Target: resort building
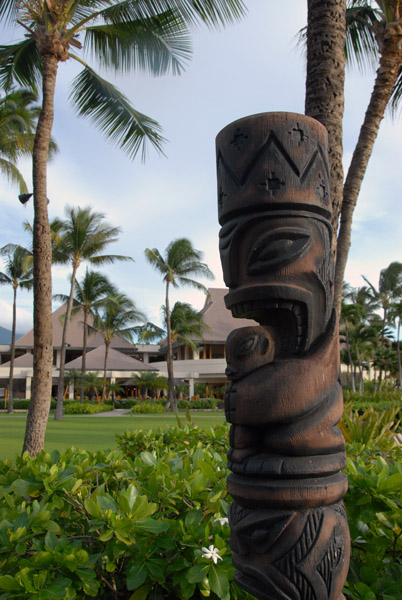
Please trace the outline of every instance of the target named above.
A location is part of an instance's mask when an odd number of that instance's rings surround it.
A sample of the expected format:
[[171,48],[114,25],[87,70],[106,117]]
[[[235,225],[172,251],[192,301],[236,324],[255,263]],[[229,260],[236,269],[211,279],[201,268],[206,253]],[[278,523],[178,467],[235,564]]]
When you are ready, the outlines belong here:
[[[183,344],[173,344],[175,381],[188,385],[190,398],[194,395],[194,383],[206,384],[209,391],[226,385],[226,374],[225,342],[229,333],[236,328],[256,324],[249,319],[234,319],[225,306],[224,299],[227,289],[209,288],[204,307],[201,312],[207,328],[199,339],[193,338],[197,351]],[[148,370],[157,370],[160,375],[167,376],[166,355],[167,351],[166,340],[159,345],[141,344],[131,344],[114,336],[109,352],[107,376],[112,382],[126,383],[132,373]],[[14,368],[14,398],[30,398],[33,369],[33,332],[32,330],[17,340]],[[83,342],[83,312],[77,312],[70,321],[67,334],[66,362],[65,367],[67,380],[69,369],[81,370]],[[102,334],[92,332],[88,337],[88,343],[86,359],[86,371],[97,372],[102,378],[105,348]],[[63,305],[53,313],[53,396],[56,390],[60,362],[63,319],[67,305]],[[8,386],[10,350],[10,346],[0,346],[0,391]],[[71,385],[68,393],[71,398],[74,392]],[[88,323],[92,325],[91,318]]]

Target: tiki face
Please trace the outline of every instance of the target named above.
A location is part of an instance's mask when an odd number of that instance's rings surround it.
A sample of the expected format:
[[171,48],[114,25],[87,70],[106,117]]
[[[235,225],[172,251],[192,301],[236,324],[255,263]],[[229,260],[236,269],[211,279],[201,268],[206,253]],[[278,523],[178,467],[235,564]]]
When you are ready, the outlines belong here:
[[235,316],[251,318],[266,326],[274,327],[278,342],[276,356],[290,356],[303,353],[325,330],[332,309],[333,257],[330,248],[330,226],[323,219],[288,211],[268,211],[262,214],[234,219],[225,224],[220,233],[220,249],[225,281],[230,290],[225,303]]
[[218,207],[221,228],[219,245],[225,283],[230,290],[224,300],[234,316],[253,319],[260,324],[233,330],[227,339],[226,348],[228,385],[225,396],[225,415],[231,424],[227,487],[234,501],[230,509],[231,544],[236,583],[261,600],[343,600],[342,591],[349,561],[349,533],[341,500],[347,489],[347,480],[341,471],[346,463],[344,440],[337,425],[342,413],[342,391],[339,382],[339,337],[333,302],[334,263],[331,248],[332,234],[326,132],[318,122],[303,116],[289,113],[266,113],[242,119],[226,127],[217,137]]

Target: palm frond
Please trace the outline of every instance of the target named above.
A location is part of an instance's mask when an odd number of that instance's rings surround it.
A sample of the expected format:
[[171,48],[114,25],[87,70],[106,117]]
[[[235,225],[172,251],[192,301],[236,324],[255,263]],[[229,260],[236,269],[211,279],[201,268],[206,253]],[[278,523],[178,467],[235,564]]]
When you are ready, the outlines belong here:
[[150,72],[156,76],[164,74],[171,70],[173,74],[180,74],[183,68],[183,63],[189,59],[191,54],[191,43],[187,27],[181,18],[170,11],[157,17],[145,19],[87,27],[84,45],[91,50],[94,56],[99,60],[101,65],[107,67],[112,66],[116,69],[127,71],[131,69],[138,69]]
[[10,23],[14,21],[16,17],[18,4],[15,0],[0,0],[0,19],[6,22],[6,23]]
[[70,97],[77,107],[79,115],[89,117],[100,130],[125,152],[132,160],[141,148],[143,161],[146,155],[146,141],[150,142],[158,152],[162,152],[163,137],[160,135],[161,129],[158,123],[145,115],[135,110],[124,95],[111,84],[96,74],[90,67],[86,66],[82,72],[75,79]]
[[16,166],[11,162],[4,158],[0,157],[0,172],[2,172],[11,183],[18,185],[21,194],[28,192],[27,186],[24,179],[22,175]]
[[42,64],[42,59],[37,49],[35,39],[29,38],[18,43],[5,46],[0,45],[0,87],[8,91],[15,80],[19,85],[30,88],[36,93],[41,82]]
[[145,19],[149,17],[153,17],[168,11],[176,11],[184,21],[193,26],[197,26],[200,22],[210,28],[222,27],[239,20],[246,15],[247,11],[245,4],[242,0],[132,0],[124,0],[102,11],[102,17],[116,20],[116,18],[120,19],[123,11],[128,15],[130,19]]
[[402,97],[402,68],[400,66],[397,80],[392,93],[391,100],[389,105],[392,113],[394,117],[395,116],[399,108]]
[[112,264],[115,260],[122,261],[130,261],[135,262],[133,258],[128,256],[118,255],[104,255],[100,256],[94,256],[90,258],[88,258],[88,261],[93,264]]
[[358,68],[359,70],[364,72],[368,66],[374,68],[378,65],[378,61],[379,55],[376,37],[376,33],[381,25],[381,21],[376,10],[371,7],[367,2],[354,0],[349,3],[346,13],[346,43],[345,50],[347,63]]

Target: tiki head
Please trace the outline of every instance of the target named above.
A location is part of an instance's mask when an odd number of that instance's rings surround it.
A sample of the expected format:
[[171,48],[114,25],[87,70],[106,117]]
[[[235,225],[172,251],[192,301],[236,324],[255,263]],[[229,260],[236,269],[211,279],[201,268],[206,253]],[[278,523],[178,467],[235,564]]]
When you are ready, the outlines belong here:
[[280,357],[298,355],[306,351],[325,331],[331,315],[333,302],[333,255],[331,251],[331,236],[329,193],[329,173],[326,155],[327,137],[326,130],[316,120],[290,113],[266,113],[242,119],[228,126],[219,133],[217,140],[218,199],[220,230],[220,251],[225,282],[230,291],[224,300],[234,316],[252,318],[262,325],[275,330],[275,356]]

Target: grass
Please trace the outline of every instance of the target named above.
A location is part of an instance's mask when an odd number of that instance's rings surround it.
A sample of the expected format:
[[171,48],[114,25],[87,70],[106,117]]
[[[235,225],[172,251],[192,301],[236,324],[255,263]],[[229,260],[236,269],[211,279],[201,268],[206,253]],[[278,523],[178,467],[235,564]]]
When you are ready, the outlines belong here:
[[[91,451],[111,449],[117,449],[115,435],[127,430],[140,429],[155,429],[171,425],[176,426],[177,421],[174,415],[170,413],[165,414],[122,416],[118,417],[74,416],[67,416],[61,421],[55,421],[51,415],[48,422],[45,441],[45,451],[51,451],[56,449],[60,451],[69,447],[73,446]],[[0,459],[13,458],[15,454],[21,453],[25,431],[26,415],[11,415],[1,414],[0,419]],[[207,413],[192,413],[192,420],[199,425],[205,427],[225,421],[222,411],[212,411]],[[181,412],[180,417],[182,422],[185,423],[185,416]]]

